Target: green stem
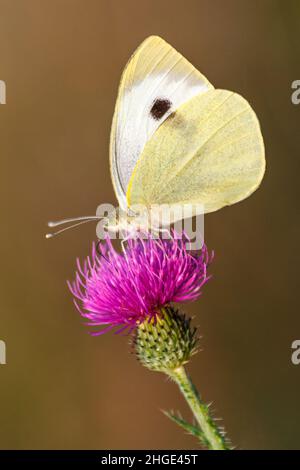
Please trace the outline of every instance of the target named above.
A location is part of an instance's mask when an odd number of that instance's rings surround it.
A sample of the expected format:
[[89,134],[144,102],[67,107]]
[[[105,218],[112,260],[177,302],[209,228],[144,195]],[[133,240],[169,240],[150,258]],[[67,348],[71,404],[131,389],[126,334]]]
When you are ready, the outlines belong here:
[[181,366],[171,371],[168,371],[168,375],[176,382],[185,398],[197,421],[202,432],[205,443],[208,448],[214,450],[229,450],[229,447],[225,444],[225,439],[209,414],[208,406],[202,402],[196,389],[190,378],[187,374],[183,366]]

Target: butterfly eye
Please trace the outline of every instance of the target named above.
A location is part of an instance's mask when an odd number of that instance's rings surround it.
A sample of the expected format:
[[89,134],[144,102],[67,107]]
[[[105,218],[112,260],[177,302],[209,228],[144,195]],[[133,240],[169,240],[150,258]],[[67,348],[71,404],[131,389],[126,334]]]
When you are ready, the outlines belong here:
[[163,99],[159,98],[154,101],[154,102],[151,108],[150,113],[152,117],[156,120],[160,120],[167,112],[171,108],[172,104],[168,99]]

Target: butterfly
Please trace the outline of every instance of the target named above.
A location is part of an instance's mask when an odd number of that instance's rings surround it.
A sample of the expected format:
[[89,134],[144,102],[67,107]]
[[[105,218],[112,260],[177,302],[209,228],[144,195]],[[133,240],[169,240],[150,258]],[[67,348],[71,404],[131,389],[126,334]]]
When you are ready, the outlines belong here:
[[[128,61],[121,78],[112,124],[110,143],[110,166],[113,185],[121,209],[135,226],[142,222],[134,207],[157,208],[165,206],[172,207],[189,204],[196,208],[192,215],[197,215],[197,210],[209,213],[238,202],[249,196],[260,186],[265,170],[265,155],[263,139],[258,119],[248,102],[240,95],[231,91],[216,88],[192,64],[163,39],[157,36],[151,36],[144,40]],[[100,218],[98,215],[48,223],[51,227],[76,220],[76,225]],[[108,217],[106,225],[113,229],[113,225]],[[119,221],[114,227],[119,228],[123,223]]]

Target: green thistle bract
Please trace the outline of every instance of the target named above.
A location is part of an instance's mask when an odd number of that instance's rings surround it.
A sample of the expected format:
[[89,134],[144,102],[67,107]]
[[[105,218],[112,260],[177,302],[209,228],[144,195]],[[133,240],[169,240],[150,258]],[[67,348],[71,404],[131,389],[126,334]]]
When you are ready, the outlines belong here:
[[159,314],[155,317],[140,323],[136,329],[133,342],[135,346],[135,350],[138,360],[147,368],[155,371],[168,372],[176,369],[189,361],[191,357],[196,351],[198,339],[196,333],[196,328],[190,326],[190,319],[173,307],[169,306],[161,308]]

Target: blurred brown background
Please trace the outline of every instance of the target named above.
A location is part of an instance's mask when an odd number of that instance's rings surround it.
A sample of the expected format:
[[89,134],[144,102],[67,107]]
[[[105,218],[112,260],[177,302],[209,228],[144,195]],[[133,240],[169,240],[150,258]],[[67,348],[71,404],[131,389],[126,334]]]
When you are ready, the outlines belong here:
[[214,276],[198,302],[185,307],[185,311],[196,315],[201,328],[203,351],[193,359],[189,369],[205,400],[213,401],[216,414],[221,417],[234,444],[241,448],[300,448],[299,426],[300,418],[300,367],[291,364],[291,342],[300,337],[299,297],[298,286],[300,106],[291,104],[291,82],[300,78],[300,1],[269,0],[150,0],[0,0],[0,78],[7,84],[7,104],[0,107],[1,179],[1,294],[0,337],[7,345],[7,365],[0,367],[0,448],[19,449],[37,448],[170,449],[195,448],[198,444],[167,419],[159,409],[179,409],[190,419],[190,414],[176,388],[161,375],[144,370],[129,353],[128,338],[109,334],[96,338],[90,337],[74,307],[65,280],[73,277],[76,256],[85,257],[95,236],[95,226],[90,224],[51,241],[44,240],[47,220],[93,213],[100,202],[116,203],[110,179],[108,153],[110,127],[120,74],[131,53],[146,36],[159,34],[180,51],[218,87],[237,91],[248,99],[259,116],[266,144],[267,172],[260,190],[246,201],[206,217],[206,243],[217,252],[212,269]]

